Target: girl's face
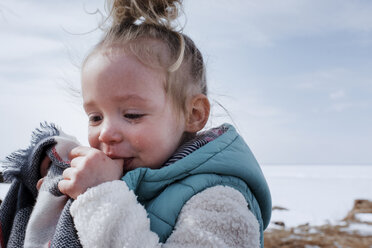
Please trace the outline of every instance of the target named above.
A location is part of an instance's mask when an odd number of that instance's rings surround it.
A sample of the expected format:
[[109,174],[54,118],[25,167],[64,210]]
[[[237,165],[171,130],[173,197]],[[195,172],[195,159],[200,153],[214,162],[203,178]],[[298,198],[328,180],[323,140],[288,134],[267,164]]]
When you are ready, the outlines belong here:
[[89,119],[89,142],[91,146],[102,151],[109,157],[113,159],[124,159],[124,170],[128,171],[140,167],[159,168],[175,151],[179,145],[185,130],[185,118],[175,110],[165,92],[165,86],[166,75],[163,71],[150,68],[141,63],[136,57],[131,54],[119,52],[119,48],[113,48],[112,52],[100,51],[92,55],[86,63],[82,71],[82,90],[84,107]]

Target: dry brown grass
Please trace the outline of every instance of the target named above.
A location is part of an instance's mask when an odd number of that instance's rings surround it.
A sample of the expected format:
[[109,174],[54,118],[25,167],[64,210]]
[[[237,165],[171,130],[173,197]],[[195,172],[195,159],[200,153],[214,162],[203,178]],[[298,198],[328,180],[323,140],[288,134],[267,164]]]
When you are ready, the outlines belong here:
[[272,248],[276,247],[291,248],[311,247],[338,248],[342,247],[344,248],[348,247],[353,248],[372,248],[372,236],[368,236],[362,235],[357,232],[353,232],[345,230],[353,223],[361,223],[372,226],[372,223],[366,222],[360,222],[354,215],[358,213],[372,213],[372,202],[367,200],[355,200],[353,209],[347,214],[344,220],[337,225],[330,225],[330,224],[319,226],[303,225],[292,228],[286,228],[282,225],[285,223],[278,223],[281,224],[278,229],[270,229],[266,231],[264,236],[265,248]]

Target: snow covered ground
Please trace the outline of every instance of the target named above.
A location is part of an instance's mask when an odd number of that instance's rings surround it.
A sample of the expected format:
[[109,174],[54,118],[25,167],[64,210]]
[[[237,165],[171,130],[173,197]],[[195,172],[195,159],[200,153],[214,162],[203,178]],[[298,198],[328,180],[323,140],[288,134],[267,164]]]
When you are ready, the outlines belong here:
[[273,206],[279,206],[288,209],[288,211],[273,211],[272,221],[283,221],[287,227],[295,226],[308,223],[312,225],[320,225],[328,223],[334,223],[343,219],[352,208],[355,199],[363,199],[372,200],[372,166],[363,166],[351,165],[343,166],[329,165],[283,166],[271,165],[262,167],[264,173],[268,182],[272,195]]
[[[312,225],[319,225],[327,223],[334,223],[339,221],[345,217],[349,210],[351,210],[355,199],[365,199],[372,200],[372,166],[343,166],[327,165],[299,166],[267,165],[262,167],[270,188],[272,196],[273,206],[279,206],[288,209],[288,211],[273,211],[272,222],[277,221],[281,221],[285,223],[286,227],[296,226],[302,224],[309,223]],[[0,184],[0,198],[3,199],[10,185]],[[372,218],[370,215],[359,216],[367,221]]]

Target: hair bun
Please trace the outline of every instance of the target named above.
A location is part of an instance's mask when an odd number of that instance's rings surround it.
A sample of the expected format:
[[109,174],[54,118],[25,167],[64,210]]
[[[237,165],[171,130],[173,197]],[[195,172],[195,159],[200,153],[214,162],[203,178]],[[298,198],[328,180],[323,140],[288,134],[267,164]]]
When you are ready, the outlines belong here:
[[178,17],[179,11],[181,7],[181,0],[114,0],[108,1],[110,12],[110,14],[113,19],[113,24],[116,25],[125,23],[126,24],[135,24],[142,23],[165,26],[170,29],[172,21]]

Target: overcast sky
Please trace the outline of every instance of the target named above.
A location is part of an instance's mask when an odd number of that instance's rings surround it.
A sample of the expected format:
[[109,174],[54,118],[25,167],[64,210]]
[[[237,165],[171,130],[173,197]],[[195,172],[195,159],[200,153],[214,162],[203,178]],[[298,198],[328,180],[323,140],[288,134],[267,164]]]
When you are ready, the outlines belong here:
[[[360,0],[284,0],[278,1],[248,0],[202,0],[198,1],[184,0],[187,20],[184,30],[199,46],[207,62],[210,97],[214,106],[216,100],[228,110],[228,115],[221,108],[215,107],[209,127],[224,122],[234,122],[261,164],[372,164],[372,1]],[[0,158],[4,157],[14,150],[28,145],[31,131],[42,121],[54,122],[86,144],[87,120],[78,99],[73,97],[66,89],[69,84],[79,87],[81,61],[100,37],[100,31],[95,29],[100,19],[99,15],[86,14],[104,8],[103,0],[57,0],[53,1],[9,0],[0,0],[0,138]]]

